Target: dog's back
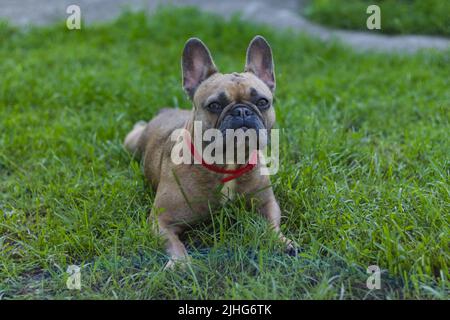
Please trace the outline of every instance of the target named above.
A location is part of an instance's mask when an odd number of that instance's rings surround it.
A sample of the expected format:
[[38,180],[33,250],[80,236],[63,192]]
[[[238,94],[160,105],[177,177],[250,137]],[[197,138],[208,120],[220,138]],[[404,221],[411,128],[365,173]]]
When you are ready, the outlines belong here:
[[137,122],[132,130],[127,136],[124,143],[126,149],[138,159],[142,159],[145,176],[151,181],[152,185],[158,185],[159,179],[163,152],[171,152],[171,146],[175,143],[171,141],[170,136],[175,129],[182,128],[192,115],[191,111],[172,108],[163,108],[156,116],[147,123],[144,121]]

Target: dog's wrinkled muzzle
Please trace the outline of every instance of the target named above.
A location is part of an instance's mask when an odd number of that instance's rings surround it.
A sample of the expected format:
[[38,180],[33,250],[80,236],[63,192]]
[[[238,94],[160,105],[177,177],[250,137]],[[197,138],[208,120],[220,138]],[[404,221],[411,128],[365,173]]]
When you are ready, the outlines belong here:
[[221,132],[225,133],[227,129],[232,129],[234,130],[241,129],[245,131],[249,129],[253,129],[257,131],[265,128],[264,118],[258,108],[254,105],[250,103],[240,103],[236,104],[231,104],[225,107],[218,119],[216,126]]

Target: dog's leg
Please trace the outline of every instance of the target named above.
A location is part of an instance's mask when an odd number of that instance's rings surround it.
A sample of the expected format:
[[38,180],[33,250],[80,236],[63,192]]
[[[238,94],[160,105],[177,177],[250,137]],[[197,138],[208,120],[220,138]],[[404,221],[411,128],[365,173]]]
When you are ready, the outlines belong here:
[[274,231],[278,234],[279,238],[286,246],[286,250],[289,255],[295,256],[297,253],[297,249],[293,241],[285,237],[280,230],[281,211],[277,202],[274,197],[268,201],[260,207],[260,212],[270,223]]
[[179,225],[169,222],[166,218],[168,213],[167,212],[162,215],[158,217],[159,232],[166,242],[166,250],[170,258],[170,259],[163,269],[171,269],[175,267],[176,263],[181,262],[188,262],[188,254],[184,245],[179,238],[179,236],[184,229]]

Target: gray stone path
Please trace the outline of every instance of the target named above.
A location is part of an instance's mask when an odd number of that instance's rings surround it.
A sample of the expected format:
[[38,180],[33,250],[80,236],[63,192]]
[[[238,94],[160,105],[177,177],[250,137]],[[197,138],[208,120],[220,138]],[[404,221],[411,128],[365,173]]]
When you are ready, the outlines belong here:
[[119,15],[125,5],[134,10],[145,10],[152,13],[161,4],[172,4],[178,6],[196,6],[203,10],[228,17],[237,12],[241,12],[242,19],[271,25],[277,28],[288,28],[309,34],[325,41],[331,41],[336,39],[360,51],[370,50],[375,51],[412,53],[425,48],[431,48],[442,50],[450,48],[450,39],[442,37],[408,35],[390,36],[373,33],[369,31],[365,32],[337,30],[320,26],[309,21],[299,15],[301,0],[252,0],[248,1],[242,0],[0,0],[0,19],[6,18],[12,23],[18,25],[27,25],[32,24],[41,25],[67,18],[66,9],[69,4],[76,4],[80,6],[83,18],[88,23],[113,19]]

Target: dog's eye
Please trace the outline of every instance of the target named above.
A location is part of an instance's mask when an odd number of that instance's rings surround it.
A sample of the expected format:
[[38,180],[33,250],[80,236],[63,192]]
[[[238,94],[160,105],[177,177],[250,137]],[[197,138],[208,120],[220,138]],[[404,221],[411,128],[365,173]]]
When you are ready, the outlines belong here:
[[213,102],[208,105],[208,109],[214,112],[216,112],[221,111],[222,107],[218,102]]
[[256,104],[258,107],[262,108],[267,107],[269,102],[268,101],[267,99],[263,98],[262,98],[258,100]]

